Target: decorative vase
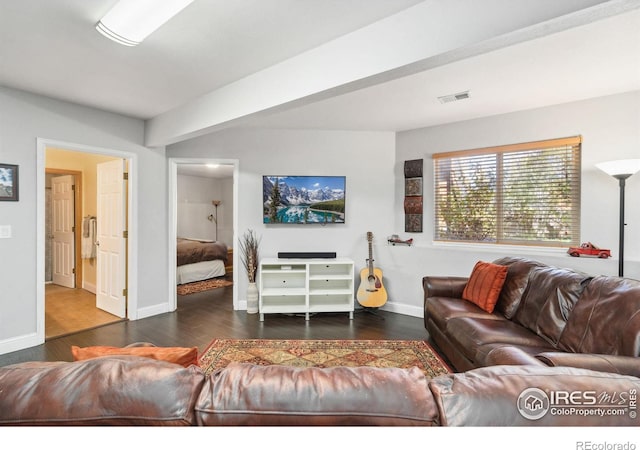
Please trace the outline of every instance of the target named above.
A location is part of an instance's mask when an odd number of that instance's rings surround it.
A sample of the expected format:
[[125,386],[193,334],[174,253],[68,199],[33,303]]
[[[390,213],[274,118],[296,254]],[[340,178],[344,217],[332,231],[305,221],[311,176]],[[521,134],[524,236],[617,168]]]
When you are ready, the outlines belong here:
[[256,282],[249,282],[247,290],[247,313],[252,314],[258,313],[258,290]]

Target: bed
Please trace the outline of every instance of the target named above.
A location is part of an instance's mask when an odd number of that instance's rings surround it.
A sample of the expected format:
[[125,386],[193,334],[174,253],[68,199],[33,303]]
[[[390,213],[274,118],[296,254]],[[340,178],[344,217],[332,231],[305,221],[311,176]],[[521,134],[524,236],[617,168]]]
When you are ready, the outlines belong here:
[[218,277],[225,275],[225,267],[227,260],[228,250],[226,245],[222,242],[202,239],[184,238],[177,238],[177,267],[176,280],[178,285]]

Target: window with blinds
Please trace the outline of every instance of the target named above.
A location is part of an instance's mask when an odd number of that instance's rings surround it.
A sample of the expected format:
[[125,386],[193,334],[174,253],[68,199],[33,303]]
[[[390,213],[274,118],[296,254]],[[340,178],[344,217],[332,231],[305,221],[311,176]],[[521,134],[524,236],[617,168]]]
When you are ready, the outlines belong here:
[[434,154],[434,177],[435,209],[434,240],[444,241],[551,246],[570,246],[579,244],[580,234],[581,137],[566,138],[463,151]]

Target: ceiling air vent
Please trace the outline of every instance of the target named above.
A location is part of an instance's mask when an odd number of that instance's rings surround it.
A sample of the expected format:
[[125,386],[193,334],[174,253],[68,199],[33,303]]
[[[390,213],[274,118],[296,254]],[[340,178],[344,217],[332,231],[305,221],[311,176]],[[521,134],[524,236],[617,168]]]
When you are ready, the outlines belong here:
[[438,97],[438,100],[443,104],[466,99],[470,98],[469,91],[464,91],[464,92]]

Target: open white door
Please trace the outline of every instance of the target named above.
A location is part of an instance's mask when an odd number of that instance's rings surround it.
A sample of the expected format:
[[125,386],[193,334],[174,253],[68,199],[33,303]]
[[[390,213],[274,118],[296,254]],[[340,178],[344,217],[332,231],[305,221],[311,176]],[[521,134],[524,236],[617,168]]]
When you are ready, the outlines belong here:
[[75,288],[75,226],[74,222],[75,212],[75,198],[73,189],[74,179],[72,175],[56,176],[51,179],[52,219],[52,279],[53,283],[64,287]]
[[112,314],[122,318],[126,317],[126,257],[124,232],[126,219],[124,212],[125,199],[124,160],[119,159],[114,161],[98,164],[97,177],[97,221],[96,243],[97,249],[96,306]]

